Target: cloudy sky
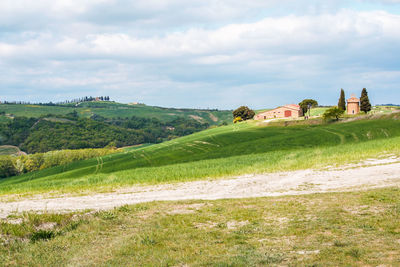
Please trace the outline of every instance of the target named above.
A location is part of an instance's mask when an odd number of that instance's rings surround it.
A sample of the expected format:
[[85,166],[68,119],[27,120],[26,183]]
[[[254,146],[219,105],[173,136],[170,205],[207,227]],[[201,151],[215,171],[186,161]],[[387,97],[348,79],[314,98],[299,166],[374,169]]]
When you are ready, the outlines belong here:
[[348,97],[352,93],[360,94],[362,88],[367,87],[373,104],[388,103],[400,103],[400,0],[323,0],[155,0],[0,0],[0,100],[49,101],[59,101],[87,95],[108,95],[114,100],[121,102],[139,101],[151,105],[174,107],[191,107],[231,109],[241,105],[247,105],[253,108],[272,107],[289,103],[297,103],[305,98],[315,98],[322,104],[336,104],[340,88],[344,88]]

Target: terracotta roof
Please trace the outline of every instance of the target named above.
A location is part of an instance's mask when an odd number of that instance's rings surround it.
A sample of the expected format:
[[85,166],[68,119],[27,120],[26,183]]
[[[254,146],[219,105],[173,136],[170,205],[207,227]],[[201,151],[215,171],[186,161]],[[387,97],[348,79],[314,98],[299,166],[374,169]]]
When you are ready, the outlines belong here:
[[299,110],[300,106],[296,104],[288,104],[290,105],[286,105],[282,107],[291,107],[298,108]]
[[349,103],[356,102],[360,102],[360,99],[359,99],[355,97],[352,97],[348,99],[347,102],[351,102]]
[[300,110],[300,106],[299,105],[291,104],[289,105],[281,106],[274,109],[258,113],[257,115],[262,115],[260,114],[268,113],[274,111],[278,109],[284,108],[287,109],[296,110],[296,111]]
[[295,104],[289,104],[291,105],[286,105],[279,108],[286,108],[298,110],[300,109],[300,106]]

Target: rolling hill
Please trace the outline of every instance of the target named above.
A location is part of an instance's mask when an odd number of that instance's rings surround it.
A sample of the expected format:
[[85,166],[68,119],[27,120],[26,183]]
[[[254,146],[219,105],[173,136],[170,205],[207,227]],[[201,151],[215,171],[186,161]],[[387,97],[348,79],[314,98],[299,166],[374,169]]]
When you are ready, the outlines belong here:
[[80,117],[90,118],[94,115],[99,115],[107,118],[128,117],[133,116],[147,118],[156,118],[162,121],[170,121],[179,117],[190,118],[202,123],[207,123],[211,125],[218,125],[224,122],[232,122],[232,113],[228,110],[220,110],[185,109],[165,108],[161,107],[149,106],[142,104],[125,104],[113,102],[84,102],[76,104],[69,104],[52,106],[38,105],[6,104],[0,104],[0,113],[11,114],[14,116],[38,117],[49,114],[58,115],[65,115],[76,110]]
[[367,117],[361,120],[343,123],[313,125],[281,126],[263,126],[253,122],[247,122],[210,129],[166,142],[120,153],[35,172],[16,177],[7,178],[0,181],[0,193],[56,190],[63,191],[97,190],[96,188],[123,186],[135,184],[182,181],[251,173],[257,173],[323,167],[339,164],[355,162],[382,154],[400,154],[400,113],[379,117]]
[[100,148],[110,145],[119,147],[135,145],[145,143],[158,143],[205,129],[212,125],[223,124],[230,120],[231,115],[229,111],[195,110],[189,110],[167,109],[142,105],[128,105],[111,102],[85,102],[78,104],[71,104],[51,106],[43,105],[0,104],[0,145],[13,145],[28,153],[44,152],[63,149]]

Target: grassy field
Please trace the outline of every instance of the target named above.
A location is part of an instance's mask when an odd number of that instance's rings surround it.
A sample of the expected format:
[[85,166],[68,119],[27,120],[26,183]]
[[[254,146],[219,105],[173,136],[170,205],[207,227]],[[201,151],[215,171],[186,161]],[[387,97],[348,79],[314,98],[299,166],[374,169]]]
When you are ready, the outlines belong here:
[[22,105],[0,104],[0,112],[4,112],[16,116],[37,117],[48,114],[63,115],[74,111],[75,109],[81,117],[89,117],[95,114],[110,118],[111,117],[129,117],[133,116],[151,118],[157,118],[163,121],[170,121],[178,117],[192,118],[200,122],[207,122],[211,125],[217,125],[223,122],[232,122],[232,115],[231,111],[202,110],[192,109],[183,109],[165,108],[142,105],[143,104],[133,105],[110,102],[87,102],[76,105],[54,106]]
[[252,173],[261,173],[323,167],[350,163],[384,154],[393,154],[400,155],[400,114],[374,119],[367,119],[344,123],[313,125],[304,125],[285,127],[259,126],[253,122],[248,122],[211,129],[156,145],[148,146],[133,150],[89,160],[77,162],[67,165],[0,180],[0,194],[46,192],[74,192],[106,190],[121,186],[186,181]]
[[400,188],[386,188],[359,192],[318,194],[299,196],[209,201],[161,202],[119,207],[110,211],[69,214],[25,214],[11,217],[15,224],[2,222],[0,229],[0,262],[5,266],[265,266],[400,266]]
[[8,117],[4,115],[0,115],[0,123],[6,123],[10,121],[10,117],[9,119]]
[[328,109],[330,108],[322,107],[318,107],[316,108],[312,108],[311,111],[311,116],[322,116],[323,113]]
[[376,107],[372,107],[372,111],[370,112],[375,113],[381,113],[379,114],[385,113],[383,114],[391,113],[391,112],[400,110],[400,106],[374,106]]

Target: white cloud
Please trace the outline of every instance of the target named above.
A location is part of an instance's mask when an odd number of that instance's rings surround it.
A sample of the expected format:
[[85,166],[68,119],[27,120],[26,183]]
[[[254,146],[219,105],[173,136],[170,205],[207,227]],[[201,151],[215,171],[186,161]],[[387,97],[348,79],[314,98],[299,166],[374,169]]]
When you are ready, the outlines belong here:
[[69,36],[60,36],[55,33],[39,35],[22,43],[15,44],[9,43],[0,43],[0,53],[3,57],[23,54],[29,56],[40,54],[44,57],[55,57],[64,55],[80,57],[84,54],[107,58],[119,57],[138,58],[167,58],[185,56],[202,56],[207,64],[211,64],[209,59],[215,58],[227,62],[228,58],[236,59],[238,53],[247,54],[261,53],[270,54],[325,54],[327,49],[331,49],[335,52],[353,47],[367,46],[377,42],[400,41],[400,16],[389,14],[385,12],[356,12],[344,10],[334,15],[304,16],[289,16],[277,18],[267,18],[253,23],[235,24],[224,26],[214,30],[195,28],[180,32],[170,33],[163,37],[140,38],[125,33],[103,34],[89,34],[80,39]]
[[[167,104],[172,105],[185,102],[184,97],[198,96],[190,102],[205,101],[216,105],[223,100],[226,107],[237,104],[241,101],[253,101],[260,106],[262,101],[256,95],[276,94],[277,90],[288,93],[306,91],[316,93],[345,85],[368,83],[379,87],[378,79],[365,77],[380,77],[386,90],[393,90],[395,82],[400,80],[397,74],[399,68],[400,16],[386,11],[360,11],[337,8],[337,0],[308,6],[302,1],[284,1],[285,5],[303,6],[304,12],[289,12],[272,15],[261,13],[271,8],[276,8],[280,1],[199,0],[193,1],[174,0],[166,1],[119,1],[115,0],[93,1],[27,1],[19,5],[6,0],[0,2],[0,28],[8,28],[0,36],[0,90],[10,87],[37,88],[55,88],[64,98],[71,89],[71,97],[84,91],[110,90],[127,98],[139,96],[145,101],[160,105],[173,92],[178,92],[182,97],[176,97]],[[212,94],[231,95],[221,100],[213,100]],[[208,87],[209,97],[200,94]],[[274,101],[280,101],[278,96],[270,97]],[[239,95],[243,96],[240,101],[235,99]],[[299,97],[295,93],[292,102]],[[109,12],[101,12],[110,7]]]

